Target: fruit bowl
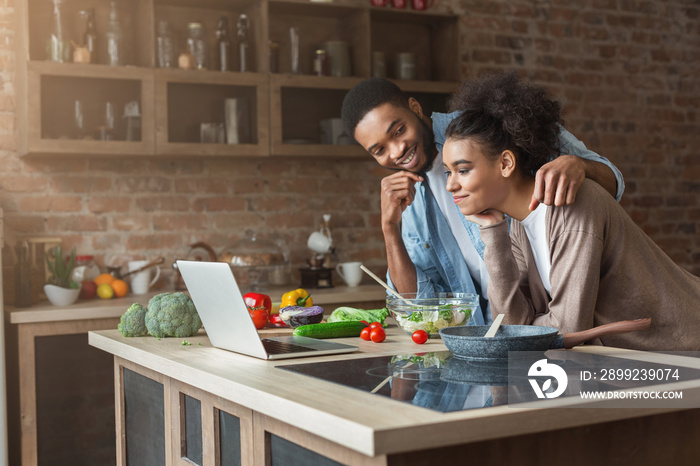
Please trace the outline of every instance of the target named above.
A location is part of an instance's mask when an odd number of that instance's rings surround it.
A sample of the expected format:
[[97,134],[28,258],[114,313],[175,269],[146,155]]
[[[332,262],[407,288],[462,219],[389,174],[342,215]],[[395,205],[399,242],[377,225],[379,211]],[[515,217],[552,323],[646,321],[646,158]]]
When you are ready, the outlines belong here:
[[400,295],[402,299],[395,296],[387,296],[386,301],[387,307],[400,328],[410,335],[417,330],[424,330],[432,337],[438,337],[440,328],[464,326],[468,324],[473,313],[479,308],[479,295],[464,293],[436,293],[429,297],[423,296],[417,299],[415,293],[405,293]]

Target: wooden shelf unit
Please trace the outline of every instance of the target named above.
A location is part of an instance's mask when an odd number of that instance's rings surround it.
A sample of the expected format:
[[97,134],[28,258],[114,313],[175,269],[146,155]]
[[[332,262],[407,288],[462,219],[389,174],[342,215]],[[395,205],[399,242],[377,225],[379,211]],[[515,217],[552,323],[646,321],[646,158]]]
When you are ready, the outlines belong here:
[[[266,123],[269,109],[268,76],[260,73],[224,73],[212,71],[196,71],[173,69],[155,69],[156,129],[156,154],[161,155],[250,156],[264,156],[269,154],[269,127]],[[243,98],[247,103],[251,117],[249,121],[249,135],[246,141],[239,144],[229,144],[203,143],[199,142],[199,122],[225,123],[223,102],[227,98]],[[173,114],[177,114],[179,118],[173,118]]]
[[[445,98],[455,87],[458,76],[457,16],[439,12],[377,8],[358,0],[341,0],[332,4],[297,0],[126,0],[117,2],[127,59],[125,66],[114,67],[101,64],[54,63],[46,60],[46,41],[51,22],[52,4],[37,0],[17,0],[16,10],[18,55],[17,64],[17,127],[19,152],[23,155],[242,156],[318,156],[357,157],[365,154],[358,145],[322,144],[320,138],[320,120],[339,117],[343,96],[353,85],[372,75],[372,51],[385,52],[388,77],[393,79],[394,56],[407,50],[416,53],[417,81],[396,81],[404,90],[427,97],[434,110],[444,111]],[[194,71],[156,67],[158,22],[165,19],[178,37],[178,51],[185,48],[187,22],[201,21],[210,40],[209,55],[210,71]],[[230,36],[235,45],[237,20],[242,13],[249,16],[253,45],[253,72],[214,72],[215,30],[220,17],[228,16]],[[200,143],[199,123],[224,123],[224,99],[244,97],[247,104],[250,137],[240,144]],[[347,77],[313,76],[313,52],[331,39],[349,42],[352,75]],[[78,43],[86,23],[79,18],[79,10],[94,8],[99,47],[109,23],[109,1],[82,0],[62,3],[66,36]],[[123,105],[132,100],[139,102],[141,117],[141,141],[124,141]],[[104,108],[108,99],[114,106],[119,136],[112,140],[100,141],[98,128],[104,125]],[[291,51],[289,27],[299,27],[301,74],[291,74]],[[279,43],[278,73],[270,73],[269,42]],[[77,133],[73,105],[80,99],[84,109],[84,132]],[[239,60],[234,46],[232,64],[237,70]]]
[[[27,135],[19,144],[22,153],[45,154],[72,154],[76,153],[126,155],[151,155],[154,151],[154,112],[152,96],[154,91],[153,73],[149,68],[72,64],[43,61],[30,61],[27,67],[27,104],[22,113],[23,121],[18,118],[18,127],[24,127]],[[107,101],[114,105],[115,128],[124,129],[122,114],[125,103],[134,100],[138,102],[141,116],[141,134],[140,141],[113,140],[103,141],[96,138],[97,126],[104,124]],[[75,100],[82,102],[84,125],[84,132],[90,139],[79,138],[75,121]],[[98,122],[95,126],[89,122]]]

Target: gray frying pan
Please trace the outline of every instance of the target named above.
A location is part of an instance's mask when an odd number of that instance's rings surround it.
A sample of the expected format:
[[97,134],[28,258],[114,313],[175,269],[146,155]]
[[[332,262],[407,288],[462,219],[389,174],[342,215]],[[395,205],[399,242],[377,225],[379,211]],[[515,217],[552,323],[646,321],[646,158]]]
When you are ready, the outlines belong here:
[[571,348],[590,340],[604,336],[648,329],[651,325],[651,318],[615,322],[591,328],[587,330],[559,335],[556,328],[531,325],[502,325],[494,337],[490,338],[483,338],[490,326],[471,326],[442,328],[439,332],[445,345],[457,358],[477,360],[508,360],[508,351],[545,351],[550,349]]

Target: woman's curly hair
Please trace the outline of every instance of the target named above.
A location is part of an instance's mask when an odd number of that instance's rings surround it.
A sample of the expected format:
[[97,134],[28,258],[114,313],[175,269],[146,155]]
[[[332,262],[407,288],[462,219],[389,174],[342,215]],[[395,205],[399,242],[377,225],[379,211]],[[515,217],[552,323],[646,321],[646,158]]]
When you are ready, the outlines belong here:
[[514,71],[497,74],[486,75],[474,80],[463,82],[458,90],[451,98],[448,105],[451,112],[461,111],[460,115],[451,122],[446,130],[445,138],[466,139],[473,139],[483,147],[487,157],[495,156],[506,150],[511,150],[516,155],[517,164],[522,173],[533,176],[538,169],[553,158],[559,155],[559,141],[561,105],[550,97],[545,89],[537,86],[525,84]]

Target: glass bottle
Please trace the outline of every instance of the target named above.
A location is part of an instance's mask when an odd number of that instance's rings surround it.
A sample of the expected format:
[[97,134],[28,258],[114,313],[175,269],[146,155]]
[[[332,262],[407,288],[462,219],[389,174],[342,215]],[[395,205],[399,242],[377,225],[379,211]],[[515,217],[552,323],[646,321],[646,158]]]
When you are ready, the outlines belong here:
[[239,58],[240,70],[242,72],[252,71],[251,66],[251,56],[249,36],[249,22],[246,14],[241,14],[237,24],[237,34]]
[[162,20],[158,22],[157,52],[158,66],[162,68],[170,68],[176,66],[176,49],[177,49],[175,37],[171,31],[167,21]]
[[105,107],[104,137],[103,140],[110,140],[114,139],[115,129],[115,108],[113,103],[107,100]]
[[15,307],[28,307],[32,305],[31,280],[31,269],[27,255],[29,253],[26,244],[15,246],[15,250],[17,254],[17,262],[15,265]]
[[75,139],[82,139],[85,137],[84,118],[83,105],[81,100],[77,99],[74,103],[74,111],[75,135]]
[[47,59],[56,62],[65,62],[69,61],[70,48],[69,43],[64,35],[65,30],[63,22],[62,9],[63,0],[53,0],[53,15],[51,29],[46,49],[47,53]]
[[269,71],[272,73],[277,73],[279,68],[279,50],[280,46],[278,42],[274,41],[269,41]]
[[219,21],[216,33],[217,41],[217,49],[218,67],[219,71],[232,71],[230,59],[231,53],[231,41],[229,35],[228,17],[222,16]]
[[205,39],[204,28],[201,22],[192,22],[188,24],[188,38],[187,43],[189,52],[194,59],[195,69],[203,70],[208,68],[208,60],[207,47]]
[[87,48],[90,53],[90,60],[93,64],[99,62],[97,55],[97,32],[95,27],[94,12],[94,8],[89,8],[80,12],[80,14],[86,18],[86,27],[82,39],[82,44]]
[[106,64],[113,66],[119,66],[124,65],[123,32],[118,17],[116,2],[111,1],[110,20],[108,28],[105,35],[106,41]]
[[291,61],[291,74],[301,74],[300,59],[299,52],[300,54],[300,35],[298,27],[290,27],[290,39]]
[[322,49],[315,50],[314,63],[314,71],[316,75],[321,76],[329,76],[328,61],[328,57],[326,51]]

